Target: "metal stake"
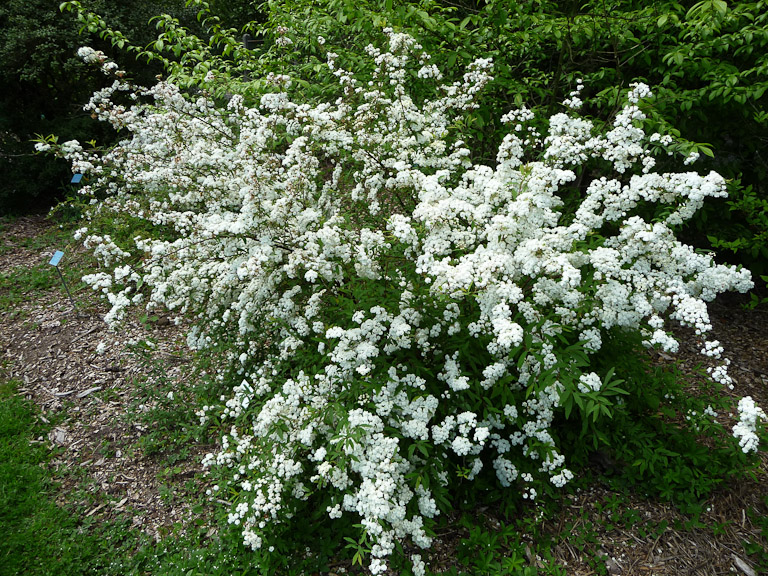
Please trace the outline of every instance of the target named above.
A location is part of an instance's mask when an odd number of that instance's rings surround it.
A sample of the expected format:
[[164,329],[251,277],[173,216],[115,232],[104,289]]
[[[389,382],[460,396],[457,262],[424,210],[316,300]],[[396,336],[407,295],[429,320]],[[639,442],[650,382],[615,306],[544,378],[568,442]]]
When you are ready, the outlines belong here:
[[63,285],[70,300],[72,304],[74,309],[77,309],[77,306],[74,300],[68,287],[64,277],[58,265],[60,261],[64,254],[62,251],[56,251],[53,256],[49,264],[55,267],[59,275]]

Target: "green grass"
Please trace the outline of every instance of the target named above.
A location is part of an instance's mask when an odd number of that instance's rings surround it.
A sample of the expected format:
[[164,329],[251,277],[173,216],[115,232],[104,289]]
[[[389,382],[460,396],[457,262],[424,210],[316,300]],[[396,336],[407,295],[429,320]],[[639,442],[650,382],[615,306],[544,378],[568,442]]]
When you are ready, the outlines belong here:
[[6,274],[0,274],[0,306],[11,307],[26,300],[32,293],[49,290],[62,283],[53,266],[46,267],[41,264],[33,267],[16,269]]
[[[119,521],[104,522],[94,517],[85,517],[85,510],[59,506],[55,501],[59,490],[56,476],[48,469],[47,462],[55,456],[47,447],[47,441],[37,441],[39,437],[45,438],[52,425],[44,425],[36,418],[33,405],[17,394],[17,382],[0,383],[0,536],[0,576],[84,576],[93,574],[121,576],[136,575],[226,575],[259,573],[242,567],[248,565],[248,553],[231,533],[228,538],[208,537],[210,528],[202,519],[187,525],[178,524],[170,528],[162,542],[156,543],[140,532],[131,529],[129,516]],[[164,471],[170,488],[191,499],[193,486],[175,486],[172,471]],[[81,476],[78,480],[84,488],[89,480]],[[78,476],[78,470],[67,470],[70,477]],[[199,504],[196,511],[203,512]]]
[[92,531],[93,523],[79,518],[74,512],[56,505],[57,484],[45,465],[50,456],[44,442],[34,441],[39,436],[45,437],[47,430],[36,422],[32,406],[16,394],[14,383],[0,384],[0,535],[0,576],[25,576],[44,575],[59,576],[110,573],[108,569],[114,558],[126,553],[137,544],[137,537],[129,531],[127,523],[110,523]]

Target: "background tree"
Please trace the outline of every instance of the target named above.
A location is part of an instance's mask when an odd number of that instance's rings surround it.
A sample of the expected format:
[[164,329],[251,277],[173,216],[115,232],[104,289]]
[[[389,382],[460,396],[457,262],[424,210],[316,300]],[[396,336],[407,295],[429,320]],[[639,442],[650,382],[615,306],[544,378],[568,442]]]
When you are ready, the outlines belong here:
[[[66,164],[49,158],[35,156],[31,141],[38,134],[55,133],[64,139],[97,140],[102,143],[113,136],[81,109],[92,92],[103,85],[106,79],[93,75],[76,55],[79,46],[90,44],[110,51],[111,45],[85,30],[79,34],[81,26],[73,14],[60,12],[57,3],[44,0],[8,0],[0,5],[0,167],[3,177],[0,187],[0,213],[27,212],[49,208],[55,200],[61,199],[71,175]],[[158,3],[138,0],[116,3],[99,0],[92,0],[85,7],[101,12],[137,44],[147,44],[153,39],[154,30],[147,22],[161,11],[172,12],[189,26],[195,26],[194,11],[187,10],[181,0],[169,0]],[[120,64],[128,68],[132,76],[147,81],[163,70],[158,66],[135,62],[123,57]]]

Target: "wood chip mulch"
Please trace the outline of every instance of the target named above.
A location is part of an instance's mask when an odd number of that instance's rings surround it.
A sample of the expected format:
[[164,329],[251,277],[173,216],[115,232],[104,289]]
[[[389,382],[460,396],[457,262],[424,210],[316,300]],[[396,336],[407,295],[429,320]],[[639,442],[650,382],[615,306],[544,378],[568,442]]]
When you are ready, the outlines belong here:
[[[190,505],[181,498],[175,498],[163,458],[147,458],[135,446],[146,431],[134,413],[142,408],[135,383],[139,378],[153,377],[143,356],[132,352],[127,344],[148,338],[146,328],[134,319],[115,332],[109,330],[101,317],[106,311],[105,303],[87,293],[76,294],[77,310],[73,308],[63,288],[59,287],[9,309],[0,309],[0,358],[4,367],[4,378],[18,381],[20,394],[33,401],[40,411],[39,419],[54,425],[47,438],[37,438],[56,450],[51,466],[58,471],[61,484],[58,500],[74,506],[85,516],[105,520],[128,517],[134,526],[157,538],[175,524],[183,525],[192,519]],[[36,252],[16,245],[19,240],[36,234],[49,225],[43,218],[29,217],[14,222],[1,238],[4,246],[12,250],[1,257],[0,274],[22,266],[33,267],[49,261],[53,251]],[[152,332],[158,346],[153,353],[166,377],[182,386],[188,365],[185,360],[184,329],[166,322]],[[201,470],[200,461],[210,446],[192,448],[190,456],[174,464],[173,476],[177,479],[194,477]],[[103,343],[104,353],[97,350]]]

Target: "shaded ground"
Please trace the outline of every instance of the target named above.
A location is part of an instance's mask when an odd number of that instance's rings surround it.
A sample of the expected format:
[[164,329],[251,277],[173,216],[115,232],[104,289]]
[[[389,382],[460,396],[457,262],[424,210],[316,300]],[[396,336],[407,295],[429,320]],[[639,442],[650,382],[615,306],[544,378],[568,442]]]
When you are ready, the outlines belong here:
[[[110,332],[101,318],[106,305],[84,290],[77,293],[75,311],[60,283],[56,288],[0,310],[0,356],[6,367],[6,377],[24,383],[18,390],[40,408],[40,419],[56,424],[45,441],[59,449],[51,464],[85,476],[86,492],[76,490],[84,478],[72,477],[65,481],[58,499],[83,508],[85,515],[108,519],[129,513],[135,526],[158,538],[162,529],[190,518],[188,506],[169,497],[165,484],[159,480],[165,469],[164,462],[144,456],[136,447],[145,430],[138,415],[147,407],[137,403],[137,382],[155,376],[144,355],[130,351],[128,344],[147,338],[147,328],[134,319],[118,332]],[[3,236],[4,251],[0,273],[7,273],[13,268],[33,267],[50,260],[53,250],[36,251],[18,244],[49,225],[41,218],[25,218],[13,223]],[[151,335],[158,342],[152,356],[169,379],[182,383],[187,368],[182,330],[168,322],[154,329]],[[176,477],[191,477],[200,470],[199,461],[204,451],[202,446],[200,452],[177,463]],[[64,268],[78,258],[77,252],[68,251],[60,266]]]
[[[0,359],[5,367],[5,377],[23,382],[20,392],[40,407],[40,418],[55,425],[48,437],[37,439],[59,449],[51,465],[81,472],[65,481],[58,498],[96,519],[131,518],[134,527],[158,538],[173,525],[189,521],[194,515],[183,498],[174,498],[174,487],[189,481],[202,487],[200,457],[211,447],[195,446],[178,459],[169,473],[166,460],[146,456],[137,446],[146,431],[136,414],[149,407],[141,405],[137,385],[159,375],[177,384],[180,393],[191,368],[186,360],[182,329],[160,319],[149,324],[134,320],[118,333],[108,331],[100,318],[105,304],[81,291],[77,294],[78,309],[74,311],[63,289],[58,286],[32,298],[15,301],[0,309]],[[604,555],[609,574],[676,575],[759,574],[745,551],[766,547],[768,506],[768,457],[764,451],[757,479],[744,478],[717,492],[707,503],[706,510],[695,523],[668,504],[628,495],[617,508],[615,494],[603,486],[571,495],[564,501],[561,517],[544,525],[544,531],[553,535],[555,557],[568,574],[587,576],[606,572],[589,559]],[[711,310],[715,332],[732,360],[731,374],[737,382],[734,396],[751,395],[762,407],[768,407],[768,312],[743,310],[737,297],[714,303]],[[49,260],[53,250],[33,250],[27,241],[51,225],[41,218],[24,218],[6,225],[0,244],[0,274],[34,267]],[[467,532],[459,527],[445,531],[430,554],[435,565],[454,565],[455,548]],[[155,342],[151,365],[128,345],[147,338],[147,329]],[[476,511],[491,533],[499,526],[489,511]],[[699,363],[698,351],[692,347],[681,350],[682,362]],[[540,563],[529,547],[526,562],[532,566]],[[62,266],[79,256],[70,248]]]

